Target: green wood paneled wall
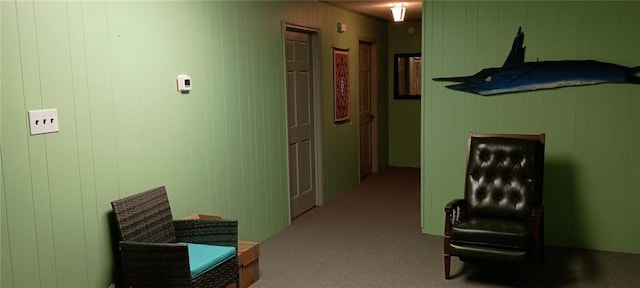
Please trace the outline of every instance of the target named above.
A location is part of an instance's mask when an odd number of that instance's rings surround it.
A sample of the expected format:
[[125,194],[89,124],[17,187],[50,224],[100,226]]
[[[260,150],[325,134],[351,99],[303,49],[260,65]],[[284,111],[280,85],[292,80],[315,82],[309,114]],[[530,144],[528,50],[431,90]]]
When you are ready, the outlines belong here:
[[[389,98],[389,166],[411,167],[420,168],[420,149],[421,145],[420,130],[421,125],[420,120],[421,111],[420,100],[408,100],[394,99],[393,56],[397,53],[420,53],[422,46],[421,35],[422,37],[421,21],[408,21],[399,23],[389,23],[389,30]],[[411,25],[415,30],[414,34],[409,34],[407,30]]]
[[[239,220],[240,238],[250,240],[264,240],[288,225],[288,206],[282,21],[319,28],[321,32],[324,189],[326,200],[331,199],[358,182],[357,67],[359,37],[375,39],[379,45],[380,91],[387,91],[386,40],[386,23],[339,9],[316,1],[282,2],[260,1],[120,1],[108,2],[86,1],[1,1],[1,11],[1,159],[1,287],[107,287],[112,280],[111,243],[107,215],[111,210],[110,201],[160,185],[166,185],[175,218],[195,212],[220,215]],[[332,119],[333,103],[331,45],[351,49],[352,122],[334,126]],[[28,136],[27,110],[58,108],[60,133]],[[175,77],[186,72],[193,78],[193,91],[185,95],[175,92]],[[387,119],[387,94],[380,93],[381,118]],[[349,33],[338,34],[335,27],[338,20],[349,25]],[[381,159],[387,159],[386,141],[382,139]],[[386,137],[387,124],[380,126],[382,137]]]
[[422,156],[423,232],[442,235],[444,223],[443,207],[448,200],[462,197],[467,132],[547,133],[544,198],[545,206],[546,244],[623,252],[640,253],[640,230],[636,228],[640,219],[636,206],[640,199],[640,188],[632,182],[640,175],[640,151],[640,101],[640,85],[607,84],[486,97],[445,89],[445,84],[432,81],[432,77],[471,75],[483,68],[501,66],[506,58],[518,27],[522,25],[525,35],[526,61],[589,59],[616,63],[632,67],[640,64],[640,2],[592,1],[578,2],[504,1],[500,2],[480,1],[454,2],[424,1],[424,18],[423,42],[425,62],[424,79]]

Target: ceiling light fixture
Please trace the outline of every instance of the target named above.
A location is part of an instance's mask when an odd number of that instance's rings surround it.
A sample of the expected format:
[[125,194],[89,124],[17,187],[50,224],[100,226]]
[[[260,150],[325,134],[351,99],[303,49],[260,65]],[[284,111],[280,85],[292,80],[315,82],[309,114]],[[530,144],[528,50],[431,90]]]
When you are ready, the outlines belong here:
[[393,3],[391,8],[390,9],[392,13],[395,22],[400,22],[404,21],[404,19],[406,12],[406,3]]

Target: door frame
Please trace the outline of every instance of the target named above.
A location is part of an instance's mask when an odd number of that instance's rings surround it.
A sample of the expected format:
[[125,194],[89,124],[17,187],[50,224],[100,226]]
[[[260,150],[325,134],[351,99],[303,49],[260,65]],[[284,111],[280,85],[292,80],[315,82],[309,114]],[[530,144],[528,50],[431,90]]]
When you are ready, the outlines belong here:
[[[379,118],[378,111],[378,81],[376,81],[378,77],[378,45],[376,40],[371,38],[359,37],[358,44],[364,43],[371,46],[370,54],[371,60],[370,58],[371,82],[370,92],[371,114],[375,116],[371,123],[372,129],[371,134],[372,174],[379,172],[378,145],[378,123]],[[360,137],[358,137],[358,163],[360,163]],[[361,176],[360,166],[358,164],[359,174]],[[358,128],[360,124],[358,118]]]
[[[281,28],[283,64],[285,64],[285,31],[291,31],[309,34],[311,39],[312,67],[312,71],[313,75],[312,82],[313,87],[312,92],[313,113],[314,153],[315,171],[314,180],[316,195],[315,203],[317,207],[324,205],[323,174],[323,156],[322,116],[321,70],[320,43],[320,29],[292,23],[287,21],[281,21]],[[288,131],[287,114],[286,77],[284,77],[283,86],[285,93],[283,98],[285,111],[284,123],[285,131],[284,142],[288,144]],[[290,195],[289,179],[290,177],[289,172],[289,153],[285,153],[286,157],[287,194]],[[287,196],[288,225],[291,225],[291,202]],[[286,75],[286,65],[283,65],[283,75]]]

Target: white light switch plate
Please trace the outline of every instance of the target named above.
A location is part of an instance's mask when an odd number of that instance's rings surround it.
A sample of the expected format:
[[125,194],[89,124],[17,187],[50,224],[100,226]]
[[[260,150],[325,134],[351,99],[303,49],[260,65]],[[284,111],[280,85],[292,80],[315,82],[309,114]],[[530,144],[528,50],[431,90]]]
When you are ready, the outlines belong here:
[[59,128],[57,109],[46,109],[42,110],[32,110],[28,112],[29,118],[30,134],[33,135],[49,133],[58,132]]

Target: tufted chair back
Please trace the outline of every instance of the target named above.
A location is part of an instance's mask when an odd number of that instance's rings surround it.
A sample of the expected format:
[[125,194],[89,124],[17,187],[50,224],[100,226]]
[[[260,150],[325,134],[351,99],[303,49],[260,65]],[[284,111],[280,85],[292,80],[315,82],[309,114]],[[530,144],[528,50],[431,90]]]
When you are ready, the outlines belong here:
[[469,139],[469,149],[466,174],[465,195],[468,216],[522,218],[531,216],[531,209],[542,203],[542,195],[544,156],[544,143],[537,140],[508,138],[497,135],[472,135]]

